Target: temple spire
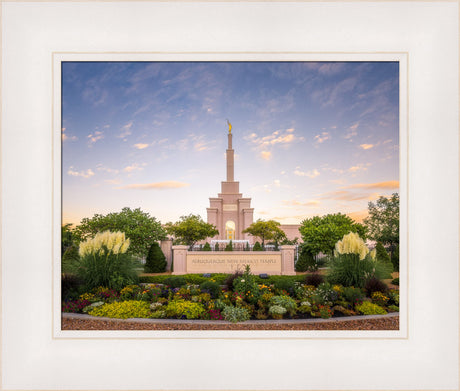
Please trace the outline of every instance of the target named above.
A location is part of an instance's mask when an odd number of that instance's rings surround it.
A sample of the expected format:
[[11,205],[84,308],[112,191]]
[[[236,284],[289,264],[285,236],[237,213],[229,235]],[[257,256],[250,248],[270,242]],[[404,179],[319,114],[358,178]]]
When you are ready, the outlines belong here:
[[229,126],[228,141],[228,147],[226,151],[227,169],[227,182],[234,182],[234,151],[232,148],[232,132],[231,134],[232,127],[231,123],[227,120],[228,126]]

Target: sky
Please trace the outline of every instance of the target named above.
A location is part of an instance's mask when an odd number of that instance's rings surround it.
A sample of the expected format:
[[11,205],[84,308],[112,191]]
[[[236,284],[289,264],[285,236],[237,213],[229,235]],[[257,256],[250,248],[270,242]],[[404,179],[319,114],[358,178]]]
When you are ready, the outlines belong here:
[[227,118],[232,125],[233,145],[235,152],[235,180],[240,182],[240,193],[253,199],[254,219],[274,219],[283,224],[300,224],[303,219],[333,213],[345,213],[359,222],[366,215],[369,202],[399,191],[399,70],[397,62],[63,62],[62,67],[62,221],[77,225],[84,217],[121,211],[123,207],[140,208],[163,223],[176,221],[183,215],[198,214],[205,220],[210,197],[216,197],[226,176]]

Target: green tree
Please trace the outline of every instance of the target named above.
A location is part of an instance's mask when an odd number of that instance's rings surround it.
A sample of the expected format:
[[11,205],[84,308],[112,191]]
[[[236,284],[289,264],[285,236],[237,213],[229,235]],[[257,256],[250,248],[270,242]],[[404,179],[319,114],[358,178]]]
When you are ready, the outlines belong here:
[[232,240],[230,240],[230,242],[226,245],[225,250],[226,251],[233,251],[233,247]]
[[314,256],[320,253],[331,255],[335,246],[336,242],[343,238],[343,236],[351,232],[358,233],[361,238],[365,239],[366,235],[366,228],[361,224],[357,223],[349,217],[340,213],[335,214],[329,214],[321,217],[317,216],[303,220],[299,229],[304,243],[303,246],[308,252]]
[[209,243],[207,241],[201,250],[204,251],[211,251],[211,247]]
[[253,247],[253,251],[263,251],[263,249],[260,243],[261,242],[256,241]]
[[295,271],[300,272],[311,271],[315,271],[319,268],[318,267],[317,263],[313,254],[311,254],[308,248],[308,247],[302,245],[301,247],[300,245],[300,252],[299,257],[295,265]]
[[199,241],[219,234],[219,232],[214,225],[205,223],[199,215],[191,214],[187,216],[181,216],[179,221],[175,223],[168,222],[165,226],[167,232],[183,243],[187,245],[192,249],[195,243]]
[[73,244],[67,248],[62,257],[61,270],[62,274],[68,274],[72,272],[72,266],[74,263],[79,261],[79,251],[77,245]]
[[158,243],[157,242],[153,242],[149,250],[144,267],[144,271],[147,273],[161,273],[165,272],[167,263],[164,255]]
[[97,233],[109,230],[113,232],[119,231],[125,233],[126,237],[130,239],[129,253],[142,258],[146,256],[150,247],[154,241],[164,239],[166,236],[165,230],[162,228],[161,223],[139,208],[133,210],[128,207],[124,207],[121,212],[115,213],[110,213],[106,215],[96,214],[91,218],[84,218],[74,231],[74,233],[80,242],[92,237]]
[[397,245],[399,245],[399,193],[393,193],[391,197],[386,197],[382,196],[375,202],[369,202],[368,207],[368,217],[364,219],[364,223],[367,226],[369,238],[373,240],[378,241],[385,245],[388,245],[390,250],[390,257],[393,258],[393,254]]
[[243,233],[247,233],[253,236],[260,238],[262,242],[262,247],[266,246],[265,245],[265,240],[274,240],[278,243],[282,241],[286,236],[283,230],[279,227],[280,223],[273,220],[264,221],[260,219],[259,219],[241,232]]
[[61,256],[62,254],[63,256],[67,249],[71,247],[73,243],[74,236],[72,232],[72,225],[74,224],[68,223],[61,226]]
[[382,243],[381,242],[377,242],[376,247],[376,256],[378,261],[383,262],[390,262],[390,257],[387,252]]

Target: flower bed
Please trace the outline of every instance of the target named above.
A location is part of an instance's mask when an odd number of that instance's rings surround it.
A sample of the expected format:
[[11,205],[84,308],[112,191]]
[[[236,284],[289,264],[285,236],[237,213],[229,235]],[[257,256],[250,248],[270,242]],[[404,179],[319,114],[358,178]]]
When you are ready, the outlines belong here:
[[388,290],[385,285],[380,291],[369,292],[367,297],[365,289],[331,284],[325,281],[316,286],[307,284],[308,279],[302,276],[303,282],[298,278],[286,278],[282,276],[262,282],[258,277],[251,274],[249,266],[244,273],[227,277],[227,286],[221,285],[223,278],[217,281],[212,277],[195,278],[201,284],[191,283],[182,277],[169,277],[161,283],[147,283],[136,285],[129,285],[118,291],[100,287],[62,303],[62,312],[86,313],[93,316],[116,318],[136,318],[225,320],[235,323],[248,320],[326,318],[359,315],[385,314],[399,311],[399,290]]

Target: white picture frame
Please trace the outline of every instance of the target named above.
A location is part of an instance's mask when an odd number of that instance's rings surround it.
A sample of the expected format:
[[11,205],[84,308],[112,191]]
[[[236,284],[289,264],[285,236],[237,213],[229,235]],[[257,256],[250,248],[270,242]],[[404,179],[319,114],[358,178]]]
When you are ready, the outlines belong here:
[[[1,388],[6,389],[385,389],[458,389],[458,88],[458,2],[298,2],[136,2],[88,2],[2,2],[3,47],[2,54],[2,361]],[[394,58],[404,64],[406,98],[401,101],[402,123],[401,151],[401,222],[407,242],[400,247],[408,266],[401,269],[409,300],[402,304],[401,328],[397,335],[383,331],[292,334],[270,332],[208,335],[198,332],[165,332],[154,337],[142,332],[68,332],[59,332],[58,298],[52,287],[56,285],[55,254],[59,254],[56,230],[61,218],[55,211],[59,190],[59,152],[55,147],[60,139],[60,122],[56,123],[55,67],[61,56],[86,56],[96,59],[138,57],[207,59],[306,58],[330,60]],[[432,271],[431,262],[442,259],[442,270]]]

